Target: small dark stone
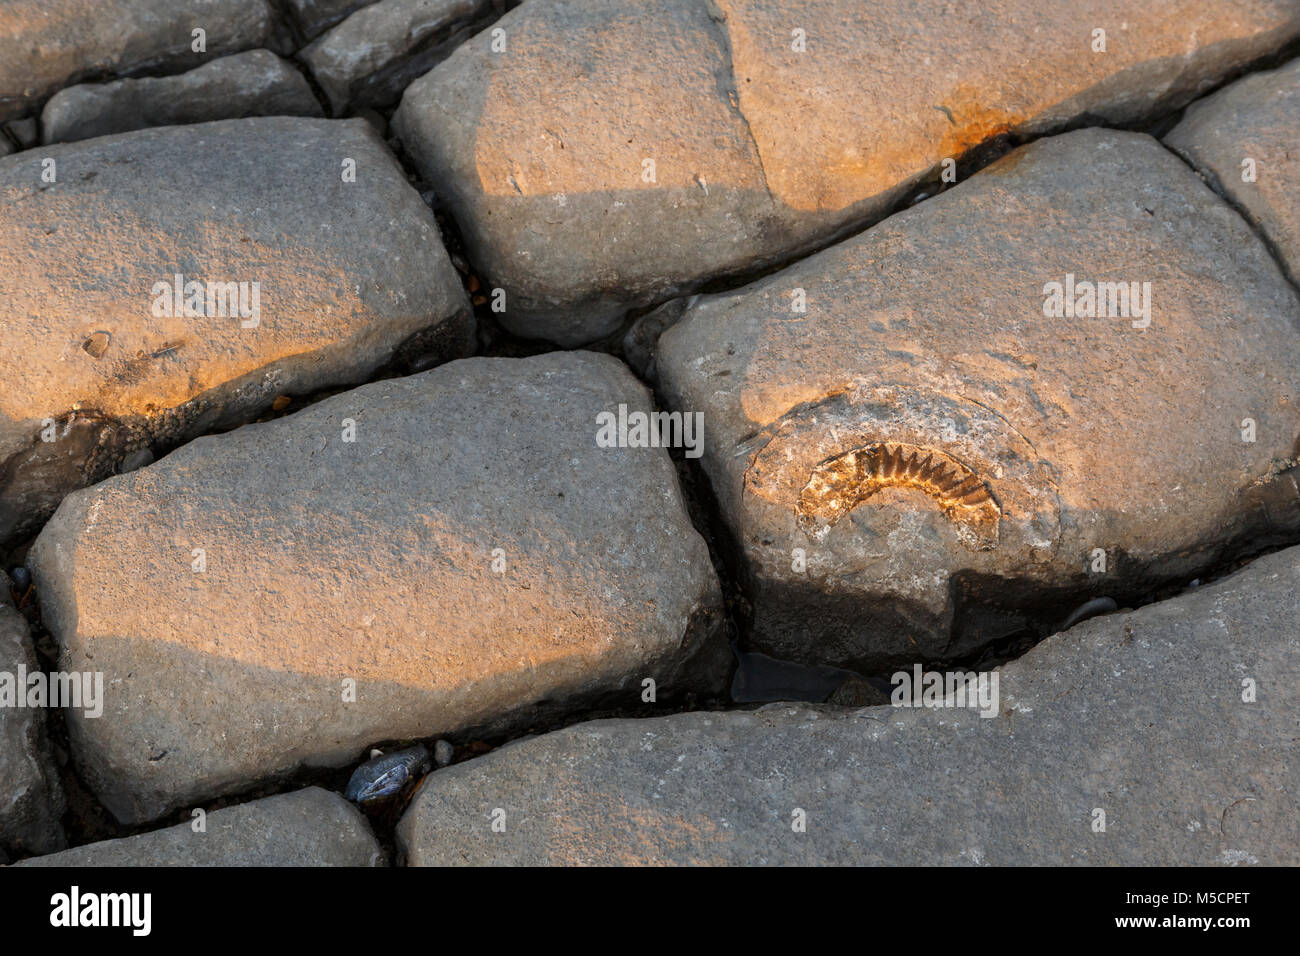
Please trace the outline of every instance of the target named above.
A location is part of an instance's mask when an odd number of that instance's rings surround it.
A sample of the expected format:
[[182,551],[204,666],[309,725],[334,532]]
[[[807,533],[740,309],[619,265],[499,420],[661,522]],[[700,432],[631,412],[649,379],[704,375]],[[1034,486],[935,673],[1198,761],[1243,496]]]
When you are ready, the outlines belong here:
[[31,583],[31,575],[29,570],[25,566],[19,565],[10,570],[9,576],[16,590],[24,593]]
[[126,456],[118,466],[117,473],[124,474],[151,465],[155,459],[154,455],[149,448],[142,448]]
[[430,753],[422,744],[408,749],[387,754],[379,754],[358,767],[350,779],[344,795],[347,799],[360,804],[369,803],[397,795],[410,783],[417,780],[431,769]]

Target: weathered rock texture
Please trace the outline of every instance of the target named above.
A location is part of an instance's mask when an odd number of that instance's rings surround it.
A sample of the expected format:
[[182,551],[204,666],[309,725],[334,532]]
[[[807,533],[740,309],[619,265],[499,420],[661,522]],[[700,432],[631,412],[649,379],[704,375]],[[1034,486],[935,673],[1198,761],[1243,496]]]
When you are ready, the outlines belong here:
[[371,867],[386,865],[385,857],[361,813],[335,793],[314,787],[215,811],[204,817],[204,832],[195,832],[192,822],[140,835],[86,845],[56,854],[24,860],[18,866],[57,867],[181,866],[298,867],[312,866]]
[[[45,98],[63,86],[82,80],[149,70],[176,70],[199,65],[211,58],[265,45],[272,32],[272,18],[265,0],[0,0],[0,122],[38,107]],[[206,52],[194,52],[194,29],[203,29]]]
[[[514,331],[573,345],[612,332],[627,307],[666,297],[704,281],[781,260],[880,215],[943,162],[1003,133],[1041,134],[1088,115],[1110,123],[1130,123],[1186,102],[1228,73],[1300,34],[1300,7],[1290,0],[1241,0],[1213,5],[1199,0],[1084,0],[1072,3],[1004,0],[924,12],[911,0],[862,5],[861,0],[655,0],[647,2],[531,0],[470,40],[407,90],[395,119],[397,133],[461,226],[477,266],[510,296],[504,323]],[[1105,52],[1094,52],[1093,30],[1107,30]]]
[[[465,294],[443,248],[436,222],[393,158],[365,121],[255,118],[143,131],[23,153],[0,161],[0,326],[5,342],[0,374],[0,542],[34,530],[66,492],[104,477],[125,455],[156,441],[168,446],[216,426],[247,421],[282,392],[292,394],[360,380],[398,353],[431,351],[439,357],[463,355],[473,347],[473,323]],[[162,315],[177,277],[200,284],[196,316]],[[348,162],[355,162],[355,182],[343,181]],[[56,182],[42,181],[52,159]],[[248,318],[236,309],[241,290]]]
[[379,0],[284,0],[286,6],[295,20],[301,33],[308,39],[313,38],[359,9],[377,2]]
[[[1296,759],[1299,652],[1293,629],[1300,606],[1300,548],[1266,557],[1214,586],[1131,613],[1098,618],[1051,638],[1000,671],[1000,714],[987,720],[971,709],[932,710],[877,707],[851,712],[776,704],[752,713],[692,713],[660,719],[592,722],[521,742],[429,776],[397,829],[399,847],[412,865],[553,864],[1214,865],[1300,863],[1300,768]],[[793,830],[796,808],[806,813],[806,833]],[[505,832],[491,829],[496,809],[505,811]]]
[[1165,137],[1165,142],[1191,161],[1251,219],[1277,250],[1293,280],[1300,280],[1300,59],[1278,70],[1254,74],[1191,106],[1181,123]]
[[[66,845],[60,819],[64,809],[63,795],[52,761],[46,732],[47,723],[45,710],[14,706],[15,701],[0,705],[0,854],[49,853]],[[11,581],[0,571],[0,672],[15,682],[21,671],[29,675],[37,670],[37,660],[30,643],[27,624],[10,601]]]
[[[47,623],[72,666],[92,658],[109,688],[104,716],[92,721],[68,714],[72,745],[87,782],[119,819],[135,821],[308,764],[337,766],[355,759],[368,743],[445,734],[478,726],[527,726],[540,715],[599,701],[642,707],[643,679],[654,678],[661,703],[691,687],[721,688],[729,656],[724,642],[714,640],[721,598],[705,545],[684,514],[673,466],[663,448],[598,448],[596,415],[625,403],[633,410],[649,408],[649,395],[614,357],[556,352],[531,359],[469,359],[412,377],[380,381],[326,400],[294,415],[192,442],[154,465],[67,497],[29,554]],[[194,572],[195,549],[203,549],[206,571]],[[355,703],[345,699],[346,681],[355,681]],[[356,441],[343,440],[351,421]]]
[[245,117],[285,115],[322,116],[321,106],[302,74],[269,50],[256,50],[220,58],[179,76],[119,80],[104,84],[84,84],[64,89],[52,97],[41,114],[45,142],[66,142],[150,127],[176,125]]
[[336,115],[358,107],[392,106],[409,83],[444,58],[469,34],[473,22],[491,9],[489,0],[385,0],[358,10],[299,54],[326,94]]
[[[874,668],[916,659],[948,659],[1028,626],[1084,592],[1134,599],[1159,584],[1191,578],[1242,547],[1293,540],[1300,518],[1295,463],[1300,426],[1300,300],[1247,224],[1174,155],[1143,134],[1086,129],[1026,146],[946,193],[734,294],[698,298],[659,340],[658,375],[668,405],[706,417],[703,463],[745,557],[754,612],[753,648],[782,658]],[[1129,316],[1050,318],[1048,284],[1071,281],[1138,283]],[[1253,421],[1254,441],[1242,440],[1245,419]]]

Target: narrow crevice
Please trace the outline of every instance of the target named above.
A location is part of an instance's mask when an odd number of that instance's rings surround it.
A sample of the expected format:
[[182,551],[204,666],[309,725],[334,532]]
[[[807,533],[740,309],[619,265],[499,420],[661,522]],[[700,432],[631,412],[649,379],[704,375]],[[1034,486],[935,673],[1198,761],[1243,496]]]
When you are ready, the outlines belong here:
[[1218,176],[1212,170],[1199,168],[1192,159],[1166,143],[1161,139],[1160,144],[1190,170],[1229,207],[1238,214],[1245,224],[1265,248],[1284,278],[1300,298],[1300,277],[1293,272],[1282,252],[1246,208],[1226,190]]

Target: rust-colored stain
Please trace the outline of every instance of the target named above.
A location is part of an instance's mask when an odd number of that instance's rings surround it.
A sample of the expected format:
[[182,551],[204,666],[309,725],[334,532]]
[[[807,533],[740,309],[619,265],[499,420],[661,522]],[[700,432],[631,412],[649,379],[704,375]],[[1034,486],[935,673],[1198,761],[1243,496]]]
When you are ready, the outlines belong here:
[[970,86],[962,84],[957,86],[949,97],[935,107],[945,126],[938,153],[944,157],[959,157],[971,149],[998,136],[1012,131],[1024,121],[1025,117],[998,107],[990,107],[981,103],[978,91]]

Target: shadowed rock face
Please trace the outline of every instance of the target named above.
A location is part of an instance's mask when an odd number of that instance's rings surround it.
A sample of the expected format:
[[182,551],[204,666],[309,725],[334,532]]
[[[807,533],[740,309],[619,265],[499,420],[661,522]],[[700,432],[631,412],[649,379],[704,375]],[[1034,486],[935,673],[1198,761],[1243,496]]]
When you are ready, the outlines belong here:
[[1165,142],[1193,163],[1244,212],[1274,246],[1294,282],[1300,277],[1300,147],[1300,59],[1277,70],[1252,75],[1191,106],[1178,126],[1166,136]]
[[[0,862],[6,850],[15,853],[48,853],[66,846],[60,820],[64,810],[64,798],[49,750],[46,711],[40,707],[18,707],[16,699],[4,699],[6,691],[0,689]],[[38,663],[30,642],[27,623],[10,602],[11,581],[0,571],[0,674],[8,693],[26,693],[26,688],[17,686],[18,675],[36,673]]]
[[359,9],[375,3],[379,0],[284,0],[284,4],[291,13],[301,32],[307,39],[311,39]]
[[[6,344],[0,371],[0,543],[33,531],[67,492],[106,476],[125,455],[157,441],[168,447],[218,425],[239,425],[264,409],[278,393],[298,393],[362,380],[413,342],[440,358],[459,357],[473,349],[473,319],[432,215],[383,144],[362,121],[260,118],[140,131],[0,159],[0,331]],[[344,180],[348,163],[355,164],[355,182]]]
[[336,116],[358,107],[388,107],[396,102],[407,85],[451,52],[467,36],[473,22],[491,10],[490,0],[385,0],[359,10],[302,51],[300,55],[327,96]]
[[[1208,4],[1195,0],[1087,0],[1071,3],[1008,0],[929,11],[908,0],[863,4],[858,0],[657,0],[645,3],[531,0],[461,47],[449,59],[409,87],[395,118],[397,131],[423,173],[458,219],[477,264],[509,297],[504,323],[517,332],[571,346],[613,331],[626,308],[671,296],[708,279],[760,268],[877,217],[943,162],[1003,133],[1039,134],[1088,115],[1113,123],[1130,123],[1189,101],[1202,89],[1300,32],[1300,8],[1286,0]],[[1107,29],[1105,52],[1094,51],[1096,28]]]
[[[1,0],[0,5],[0,122],[26,113],[58,89],[79,80],[148,69],[175,69],[198,65],[216,57],[265,45],[272,31],[271,12],[265,0]],[[194,29],[204,30],[206,52],[194,52]]]
[[196,833],[191,823],[121,839],[95,843],[54,854],[22,861],[19,866],[54,867],[187,866],[267,866],[290,867],[317,866],[370,867],[385,865],[384,855],[361,813],[336,794],[315,787],[271,797],[211,812],[205,819],[205,831]]
[[[1300,415],[1300,301],[1250,227],[1173,155],[1142,134],[1086,130],[1036,142],[934,199],[734,294],[697,297],[659,341],[657,374],[671,408],[705,414],[704,465],[745,557],[754,607],[754,648],[788,659],[871,667],[960,655],[1017,628],[1070,590],[1136,597],[1153,586],[1197,574],[1238,547],[1257,547],[1300,529],[1300,495],[1294,470]],[[1122,283],[1130,315],[1087,314],[1084,282]],[[1054,288],[1078,281],[1070,317],[1055,314]],[[1243,420],[1254,421],[1254,441],[1243,441]]]
[[178,76],[121,80],[102,84],[84,84],[61,90],[45,105],[41,120],[46,143],[66,142],[146,128],[257,116],[293,115],[321,117],[321,108],[304,77],[288,63],[268,50],[256,50],[221,58]]
[[[646,721],[596,721],[524,741],[429,776],[398,828],[399,848],[412,865],[809,864],[874,865],[1295,865],[1300,862],[1300,783],[1294,761],[1295,714],[1300,703],[1294,621],[1300,610],[1300,548],[1262,558],[1217,585],[1131,613],[1098,618],[1050,638],[1000,671],[998,716],[983,719],[976,710],[878,707],[850,711],[774,705],[749,713],[693,713]],[[505,832],[491,830],[495,809],[505,812]],[[805,832],[792,828],[796,809],[804,812]],[[1099,810],[1105,814],[1105,832],[1093,831]]]
[[659,701],[680,700],[685,690],[720,690],[730,654],[716,633],[721,598],[706,546],[685,515],[672,463],[663,448],[606,448],[596,445],[597,415],[623,404],[644,412],[650,396],[616,359],[586,353],[559,353],[523,360],[470,358],[417,376],[380,381],[330,398],[291,416],[194,441],[155,464],[69,496],[42,532],[29,556],[47,622],[72,670],[90,666],[105,673],[106,709],[97,720],[68,714],[73,751],[89,785],[118,819],[135,822],[302,767],[347,764],[369,744],[478,728],[526,727],[557,710],[601,702],[640,707],[645,679],[655,680]]

